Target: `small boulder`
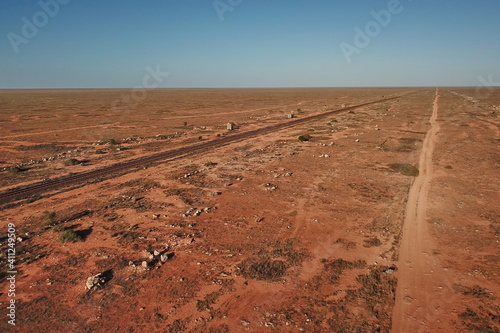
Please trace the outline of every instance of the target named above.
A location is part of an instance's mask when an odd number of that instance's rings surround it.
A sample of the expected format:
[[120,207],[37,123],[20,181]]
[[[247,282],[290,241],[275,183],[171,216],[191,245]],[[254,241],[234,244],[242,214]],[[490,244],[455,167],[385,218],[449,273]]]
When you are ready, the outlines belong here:
[[108,271],[91,276],[87,279],[86,284],[86,289],[89,290],[94,290],[98,289],[108,282],[111,278],[112,278],[113,274],[111,270],[108,270]]
[[163,263],[174,257],[174,253],[172,252],[170,253],[165,253],[160,255],[160,261]]

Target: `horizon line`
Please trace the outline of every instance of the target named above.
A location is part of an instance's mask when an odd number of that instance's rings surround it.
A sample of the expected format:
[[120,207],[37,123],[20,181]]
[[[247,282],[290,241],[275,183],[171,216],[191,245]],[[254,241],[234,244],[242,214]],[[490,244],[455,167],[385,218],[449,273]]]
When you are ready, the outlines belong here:
[[[207,90],[211,89],[216,90],[245,89],[347,89],[358,88],[365,89],[388,88],[466,88],[476,88],[479,86],[461,85],[448,85],[420,86],[413,86],[409,85],[407,86],[316,86],[312,87],[304,86],[305,87],[297,86],[267,87],[244,87],[246,86],[238,87],[171,87],[157,88],[129,87],[77,87],[63,88],[59,87],[41,88],[0,88],[0,91],[15,90],[131,90],[138,89],[150,91],[159,90]],[[495,86],[486,86],[493,88],[500,88],[500,84]]]

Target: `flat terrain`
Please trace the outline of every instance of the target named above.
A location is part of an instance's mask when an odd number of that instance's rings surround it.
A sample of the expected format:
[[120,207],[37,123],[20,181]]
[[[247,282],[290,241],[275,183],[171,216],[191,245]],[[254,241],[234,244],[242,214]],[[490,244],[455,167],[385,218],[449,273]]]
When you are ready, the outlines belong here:
[[[476,92],[474,88],[385,89],[309,89],[151,90],[138,101],[128,100],[134,91],[120,90],[46,91],[0,91],[0,191],[59,176],[91,170],[122,161],[288,121],[286,115],[292,112],[299,118],[393,96],[401,98],[347,111],[297,126],[160,163],[154,163],[103,181],[94,181],[5,205],[0,212],[2,256],[7,257],[7,223],[16,224],[16,320],[16,331],[67,332],[498,332],[500,327],[499,186],[499,132],[500,90]],[[6,268],[0,272],[0,307],[4,309],[9,301]],[[71,229],[81,241],[60,243],[59,236]],[[87,278],[103,272],[100,286],[87,290]],[[14,331],[2,314],[0,329]],[[312,136],[308,142],[297,140],[303,133]],[[233,132],[225,128],[230,120],[237,125]]]

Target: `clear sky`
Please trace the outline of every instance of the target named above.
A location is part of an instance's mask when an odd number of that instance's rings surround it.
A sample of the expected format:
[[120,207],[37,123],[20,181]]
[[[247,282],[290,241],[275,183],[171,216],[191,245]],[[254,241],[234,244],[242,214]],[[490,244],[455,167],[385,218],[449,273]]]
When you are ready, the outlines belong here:
[[[348,1],[320,0],[43,0],[1,0],[0,5],[0,88],[130,88],[144,85],[168,88],[175,87],[324,87],[357,86],[476,86],[480,84],[479,77],[488,78],[491,74],[494,82],[500,82],[500,0],[494,0],[368,0]],[[150,71],[169,72],[152,77]],[[381,14],[377,23],[372,11]]]

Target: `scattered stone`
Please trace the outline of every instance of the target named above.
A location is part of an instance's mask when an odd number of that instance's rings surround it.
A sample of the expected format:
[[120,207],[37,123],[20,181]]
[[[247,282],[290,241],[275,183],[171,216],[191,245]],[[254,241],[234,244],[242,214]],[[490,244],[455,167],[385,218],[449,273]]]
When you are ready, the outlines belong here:
[[181,215],[186,218],[187,217],[189,217],[195,210],[196,212],[196,208],[191,208],[187,211],[185,211],[187,212]]
[[160,256],[160,260],[161,262],[165,262],[171,259],[175,256],[175,253],[173,252],[169,252],[171,253],[164,253],[161,255]]
[[392,274],[395,270],[395,268],[393,267],[392,267],[388,268],[388,269],[383,272],[387,274]]
[[251,323],[249,321],[243,319],[242,318],[241,323],[243,327],[248,327]]
[[106,272],[97,274],[88,278],[86,282],[86,289],[89,290],[95,290],[101,287],[106,283],[112,278],[112,271],[108,271]]

